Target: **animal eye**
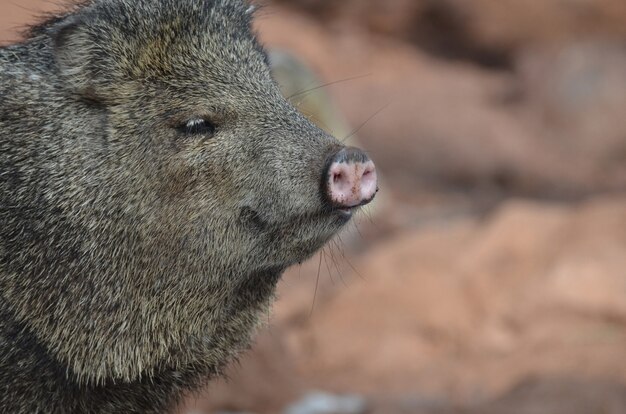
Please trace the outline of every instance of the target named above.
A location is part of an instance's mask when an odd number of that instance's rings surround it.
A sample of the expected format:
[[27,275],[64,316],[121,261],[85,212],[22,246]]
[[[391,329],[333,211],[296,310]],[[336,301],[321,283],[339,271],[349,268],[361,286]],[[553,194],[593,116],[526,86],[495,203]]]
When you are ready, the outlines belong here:
[[211,136],[215,134],[216,128],[215,124],[205,119],[198,119],[200,118],[188,120],[177,128],[180,132],[186,135],[206,135]]

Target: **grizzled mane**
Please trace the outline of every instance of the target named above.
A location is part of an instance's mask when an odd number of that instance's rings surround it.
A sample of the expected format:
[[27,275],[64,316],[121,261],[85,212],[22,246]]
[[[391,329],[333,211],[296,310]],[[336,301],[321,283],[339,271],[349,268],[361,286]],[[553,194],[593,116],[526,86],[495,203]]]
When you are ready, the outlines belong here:
[[29,39],[43,35],[51,28],[60,23],[70,15],[80,8],[84,7],[93,2],[93,0],[74,0],[68,4],[64,4],[61,9],[53,12],[44,13],[40,13],[37,18],[35,23],[28,26],[21,32],[23,39]]
[[[40,13],[35,23],[26,27],[21,33],[24,39],[31,39],[46,34],[49,30],[57,25],[76,12],[86,7],[100,3],[104,3],[116,0],[72,0],[68,4],[64,4],[60,10],[46,13]],[[236,4],[246,4],[246,18],[250,21],[256,16],[263,6],[258,4],[253,4],[251,0],[195,0],[204,3],[208,6]],[[165,0],[151,0],[155,3]]]
[[23,30],[23,37],[27,39],[33,38],[44,34],[51,27],[61,22],[66,17],[63,15],[51,14],[47,14],[41,18],[40,18],[39,22],[32,25]]
[[[223,19],[228,18],[227,22],[223,21],[221,27],[230,28],[225,35],[235,44],[240,36],[252,39],[252,48],[259,52],[268,67],[270,62],[266,51],[259,43],[252,24],[253,18],[257,16],[260,8],[255,0],[72,0],[58,10],[53,12],[40,14],[38,22],[22,31],[22,42],[51,37],[58,41],[60,32],[71,25],[82,26],[95,37],[100,45],[107,45],[107,32],[113,28],[129,38],[150,33],[157,35],[153,30],[157,30],[161,25],[162,19],[177,18],[179,14],[189,20],[189,26],[199,28],[215,18],[214,11]],[[170,8],[172,15],[164,15],[160,11]],[[212,32],[221,31],[220,26],[214,27]],[[180,6],[174,9],[170,6]],[[86,46],[78,49],[85,50]]]

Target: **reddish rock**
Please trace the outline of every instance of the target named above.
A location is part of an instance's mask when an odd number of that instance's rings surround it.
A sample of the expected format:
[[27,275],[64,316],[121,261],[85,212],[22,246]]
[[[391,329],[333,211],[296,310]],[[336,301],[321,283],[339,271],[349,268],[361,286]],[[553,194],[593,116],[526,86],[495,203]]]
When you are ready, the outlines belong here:
[[[404,393],[417,389],[436,394],[444,393],[463,399],[495,395],[531,375],[543,374],[588,377],[605,376],[625,381],[626,317],[623,298],[626,294],[626,198],[599,199],[576,207],[524,202],[508,202],[485,222],[469,219],[424,229],[401,236],[380,246],[357,264],[364,280],[354,278],[310,318],[296,336],[307,346],[297,345],[292,348],[303,373],[317,381],[347,391],[378,393],[382,387],[389,392]],[[276,306],[288,306],[289,297]]]

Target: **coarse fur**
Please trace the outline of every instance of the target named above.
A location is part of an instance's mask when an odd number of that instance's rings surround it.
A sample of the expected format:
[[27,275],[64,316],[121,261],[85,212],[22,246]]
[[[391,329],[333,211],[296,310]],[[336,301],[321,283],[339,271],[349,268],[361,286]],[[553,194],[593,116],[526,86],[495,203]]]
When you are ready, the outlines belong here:
[[321,194],[322,175],[328,160],[342,145],[304,119],[282,96],[271,77],[264,52],[251,29],[252,7],[242,0],[89,0],[33,29],[26,41],[0,49],[0,413],[161,413],[171,409],[181,396],[219,373],[225,364],[247,346],[261,316],[270,306],[276,284],[284,269],[311,256],[346,223],[346,217],[329,208]]

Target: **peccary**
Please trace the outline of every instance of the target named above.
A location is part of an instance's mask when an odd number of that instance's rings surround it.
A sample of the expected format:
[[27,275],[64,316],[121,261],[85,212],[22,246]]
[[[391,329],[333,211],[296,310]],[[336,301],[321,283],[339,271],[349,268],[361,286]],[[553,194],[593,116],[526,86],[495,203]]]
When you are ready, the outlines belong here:
[[268,68],[266,55],[250,26],[254,7],[240,0],[88,0],[32,29],[24,42],[0,49],[0,413],[153,413],[170,411],[181,397],[220,373],[225,364],[249,345],[251,335],[272,300],[277,281],[286,268],[311,256],[349,220],[355,209],[371,200],[377,191],[375,166],[363,151],[347,147],[315,127],[281,96]]

